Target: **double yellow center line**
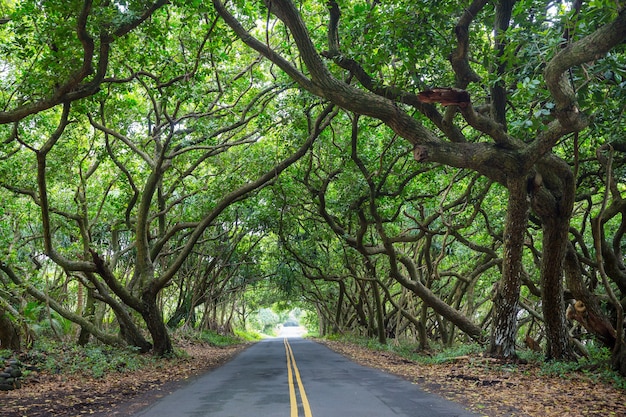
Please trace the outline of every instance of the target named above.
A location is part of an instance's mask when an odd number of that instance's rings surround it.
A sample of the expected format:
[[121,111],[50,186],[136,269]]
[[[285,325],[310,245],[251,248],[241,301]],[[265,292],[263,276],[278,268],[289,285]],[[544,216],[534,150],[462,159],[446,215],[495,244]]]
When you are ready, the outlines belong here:
[[312,417],[310,406],[303,385],[293,352],[287,338],[285,338],[284,343],[286,351],[288,374],[288,380],[290,399],[291,413],[291,417],[298,417],[298,404],[296,396],[296,387],[294,381],[294,374],[302,404],[305,417]]

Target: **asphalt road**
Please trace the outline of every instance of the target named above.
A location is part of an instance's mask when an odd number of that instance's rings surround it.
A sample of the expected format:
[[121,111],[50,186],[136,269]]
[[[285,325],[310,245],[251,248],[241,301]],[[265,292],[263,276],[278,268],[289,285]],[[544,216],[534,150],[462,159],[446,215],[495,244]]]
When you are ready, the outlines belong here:
[[133,416],[136,417],[373,417],[403,416],[407,417],[476,416],[456,404],[420,390],[416,385],[397,377],[356,364],[320,344],[300,338],[282,337],[262,341],[245,350],[227,364],[193,380],[175,392],[158,400]]

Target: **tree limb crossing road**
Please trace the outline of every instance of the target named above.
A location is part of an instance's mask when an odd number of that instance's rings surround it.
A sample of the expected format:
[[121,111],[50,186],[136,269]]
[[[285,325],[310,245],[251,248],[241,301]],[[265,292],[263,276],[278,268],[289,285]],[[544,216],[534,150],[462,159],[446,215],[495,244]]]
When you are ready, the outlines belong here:
[[195,379],[183,387],[134,415],[136,417],[380,417],[402,416],[409,417],[467,417],[476,415],[464,410],[461,406],[420,390],[417,386],[405,380],[382,372],[358,365],[320,344],[299,338],[277,338],[262,341],[252,346],[223,366]]

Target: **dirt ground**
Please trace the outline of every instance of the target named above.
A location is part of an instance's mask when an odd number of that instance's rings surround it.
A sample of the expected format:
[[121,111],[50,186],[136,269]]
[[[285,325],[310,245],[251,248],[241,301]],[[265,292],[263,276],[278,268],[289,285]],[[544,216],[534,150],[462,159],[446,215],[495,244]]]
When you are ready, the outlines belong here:
[[[381,369],[414,382],[424,389],[460,403],[481,415],[497,417],[510,416],[564,417],[581,416],[626,417],[626,392],[598,382],[583,373],[570,375],[567,379],[551,376],[540,376],[534,365],[519,365],[508,367],[478,356],[463,357],[442,365],[425,365],[412,362],[388,352],[374,352],[348,343],[323,341],[328,347],[364,365]],[[7,417],[82,416],[127,416],[174,390],[190,378],[222,364],[244,349],[246,345],[218,348],[203,344],[190,344],[183,347],[189,357],[159,361],[152,366],[137,371],[111,374],[99,379],[78,374],[69,375],[39,374],[26,380],[22,389],[0,393],[0,416]]]
[[405,378],[418,384],[424,390],[435,393],[464,405],[469,409],[485,416],[495,417],[514,416],[549,417],[599,416],[606,417],[626,417],[626,391],[616,389],[609,385],[598,382],[582,373],[569,374],[566,379],[555,376],[540,375],[538,366],[529,364],[523,365],[507,366],[493,360],[476,355],[460,357],[445,364],[429,365],[418,364],[388,352],[373,352],[349,343],[324,341],[325,345],[363,365],[381,369]]
[[96,417],[127,416],[174,390],[190,378],[219,366],[247,347],[242,345],[220,348],[201,343],[190,343],[183,346],[177,346],[187,352],[188,357],[158,360],[153,365],[134,371],[109,374],[101,378],[78,374],[55,374],[41,373],[25,379],[21,389],[0,393],[0,417],[19,417],[78,416],[87,415]]

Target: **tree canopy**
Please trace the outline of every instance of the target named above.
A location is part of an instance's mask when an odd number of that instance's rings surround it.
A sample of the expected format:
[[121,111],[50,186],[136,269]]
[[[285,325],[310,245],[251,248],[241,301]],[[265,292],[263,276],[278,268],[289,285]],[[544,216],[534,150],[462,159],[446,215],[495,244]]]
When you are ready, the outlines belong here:
[[626,304],[626,120],[626,7],[610,0],[544,2],[535,0],[465,1],[214,1],[80,0],[35,2],[5,0],[0,7],[0,257],[0,344],[16,350],[32,336],[27,306],[45,305],[77,332],[78,344],[94,339],[107,344],[130,345],[162,355],[172,353],[171,330],[183,326],[224,331],[244,325],[250,312],[275,302],[289,302],[314,312],[321,333],[356,331],[379,339],[414,338],[421,347],[467,340],[483,343],[490,355],[515,360],[520,343],[543,350],[548,358],[571,359],[586,352],[585,344],[596,343],[612,350],[614,366],[626,375],[623,309]]

